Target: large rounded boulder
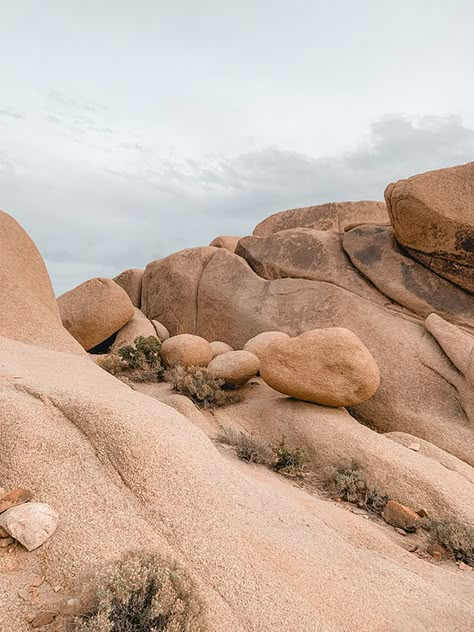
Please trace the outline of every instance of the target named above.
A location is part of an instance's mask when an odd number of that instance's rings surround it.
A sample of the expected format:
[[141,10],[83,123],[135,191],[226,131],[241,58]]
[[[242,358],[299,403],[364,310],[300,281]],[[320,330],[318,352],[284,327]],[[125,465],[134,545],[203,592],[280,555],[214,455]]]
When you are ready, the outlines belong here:
[[349,406],[365,401],[374,395],[379,385],[380,375],[376,361],[368,350],[356,335],[347,329],[339,327],[309,330],[297,337],[284,340],[276,340],[268,345],[260,361],[260,373],[265,382],[274,389],[286,395],[303,400],[333,407]]
[[224,342],[220,341],[212,341],[214,342],[210,342],[210,344],[212,352],[212,357],[214,358],[218,356],[229,352],[234,351],[233,347],[230,345]]
[[135,268],[131,269],[127,269],[113,279],[116,283],[126,291],[129,296],[132,303],[136,308],[140,308],[141,306],[142,281],[144,273],[144,269],[138,269]]
[[133,345],[137,337],[158,337],[154,326],[151,321],[147,319],[139,309],[135,308],[133,318],[119,331],[111,348],[114,353],[124,346]]
[[261,357],[269,345],[275,341],[286,340],[289,338],[288,334],[278,331],[267,331],[259,334],[248,340],[244,346],[244,350],[250,352],[259,358]]
[[245,383],[256,375],[259,369],[259,359],[252,353],[242,350],[232,351],[216,356],[210,363],[208,368],[212,376],[223,380],[226,384],[234,386],[239,386]]
[[411,255],[436,272],[470,291],[474,291],[474,161],[467,164],[417,175],[388,185],[385,191],[385,198],[392,225],[399,243],[408,249]]
[[212,350],[210,344],[202,337],[190,334],[182,334],[168,338],[162,343],[161,350],[162,359],[166,367],[171,368],[178,366],[188,367],[191,366],[202,366],[207,367],[212,359]]
[[128,323],[134,316],[134,308],[127,293],[111,279],[101,278],[95,278],[87,281],[57,298],[62,321],[64,326],[75,339],[81,344],[84,349],[89,350],[106,340]]

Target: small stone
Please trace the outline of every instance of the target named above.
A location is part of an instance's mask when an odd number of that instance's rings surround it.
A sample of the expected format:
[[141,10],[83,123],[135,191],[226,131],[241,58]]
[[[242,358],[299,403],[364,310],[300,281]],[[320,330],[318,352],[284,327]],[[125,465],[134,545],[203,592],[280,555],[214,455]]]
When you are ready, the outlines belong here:
[[462,561],[459,561],[457,564],[460,569],[466,571],[472,571],[473,569],[472,567]]
[[48,612],[43,612],[36,615],[32,621],[30,625],[34,628],[40,628],[50,624],[54,620],[56,616],[56,612],[46,611]]
[[33,496],[31,492],[22,488],[18,488],[8,493],[1,496],[0,499],[0,513],[4,512],[11,508],[27,502],[31,501]]
[[0,548],[5,548],[12,544],[13,544],[14,540],[12,537],[8,537],[8,536],[0,539]]
[[432,542],[427,548],[428,553],[436,560],[438,561],[445,558],[449,557],[449,553],[448,553],[447,549],[437,542]]
[[55,531],[58,523],[59,516],[47,504],[41,503],[27,503],[12,508],[0,515],[0,526],[4,528],[9,534],[17,540],[30,551],[34,550],[43,544]]
[[30,612],[25,615],[25,619],[27,623],[31,623],[34,621],[35,617],[36,616],[34,612]]
[[24,587],[17,593],[18,597],[24,601],[30,601],[31,599],[31,595],[27,587]]
[[57,593],[61,591],[61,586],[59,585],[57,585],[53,587],[53,591],[56,593]]
[[403,505],[394,500],[389,500],[385,506],[382,515],[385,521],[393,526],[404,530],[408,532],[414,532],[420,525],[420,516],[410,508]]
[[31,586],[38,587],[44,582],[45,577],[43,576],[36,575],[33,579],[31,583]]
[[407,536],[407,532],[403,529],[401,528],[397,528],[395,529],[400,535]]
[[368,515],[366,511],[363,509],[355,507],[351,509],[352,513],[356,515],[366,516]]
[[423,508],[416,511],[417,515],[421,517],[421,518],[425,518],[428,517],[428,514],[425,509],[424,510]]
[[419,443],[412,443],[408,445],[408,448],[414,451],[419,451],[421,447],[421,444]]

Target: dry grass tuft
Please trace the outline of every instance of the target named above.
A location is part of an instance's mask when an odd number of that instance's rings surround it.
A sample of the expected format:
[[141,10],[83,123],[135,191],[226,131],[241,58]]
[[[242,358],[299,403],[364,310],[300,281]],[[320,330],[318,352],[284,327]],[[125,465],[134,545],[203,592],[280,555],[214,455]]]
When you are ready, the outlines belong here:
[[307,459],[303,449],[301,447],[291,448],[287,445],[285,436],[283,435],[278,445],[273,447],[275,458],[272,468],[276,471],[287,475],[300,477],[304,476]]
[[180,366],[167,370],[164,375],[164,379],[171,384],[174,390],[190,398],[198,407],[211,410],[224,406],[239,402],[242,398],[240,394],[233,391],[223,389],[224,381],[216,378],[211,375],[207,368],[197,366],[185,367]]
[[120,379],[126,378],[133,382],[157,382],[161,380],[163,375],[164,369],[161,360],[161,343],[157,337],[153,336],[147,337],[139,336],[135,340],[133,345],[127,345],[120,348],[117,353],[111,353],[99,359],[96,363],[103,369]]
[[270,443],[243,432],[234,429],[228,428],[219,435],[218,440],[222,443],[233,446],[239,459],[243,460],[249,463],[253,463],[260,464],[272,467],[275,457],[273,449]]
[[454,519],[449,521],[432,521],[430,524],[430,530],[432,537],[450,552],[455,559],[474,567],[474,529],[466,526]]
[[361,466],[355,460],[348,466],[341,466],[330,471],[328,482],[328,486],[333,495],[344,501],[356,504],[370,512],[376,514],[381,514],[388,500],[387,496],[383,495],[367,477]]
[[69,632],[205,632],[208,628],[204,606],[196,586],[185,570],[173,563],[168,562],[158,554],[138,551],[129,553],[105,567],[83,585],[81,595],[81,611],[68,619],[65,629]]

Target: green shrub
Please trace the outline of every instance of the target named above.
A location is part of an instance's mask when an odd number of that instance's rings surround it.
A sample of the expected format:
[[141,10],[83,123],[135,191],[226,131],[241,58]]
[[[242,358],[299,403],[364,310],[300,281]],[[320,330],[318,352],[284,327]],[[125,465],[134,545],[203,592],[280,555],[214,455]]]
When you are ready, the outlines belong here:
[[195,404],[201,408],[213,410],[219,407],[227,405],[241,401],[241,396],[235,392],[222,389],[225,380],[217,379],[211,375],[207,368],[196,366],[186,367],[178,366],[168,370],[164,373],[164,379],[169,382],[176,391],[192,399]]
[[367,478],[361,467],[357,462],[353,461],[349,466],[342,466],[332,471],[329,480],[329,485],[334,495],[340,498],[344,501],[356,504],[375,514],[380,514],[388,501],[388,497],[380,493],[372,483]]
[[147,337],[139,336],[135,340],[133,345],[128,345],[121,347],[118,351],[119,356],[129,369],[147,370],[146,369],[162,372],[163,368],[161,360],[161,341],[155,336],[151,336]]
[[227,429],[217,438],[223,443],[233,446],[239,459],[243,460],[249,463],[261,464],[272,468],[275,458],[274,452],[270,443],[243,432],[230,429]]
[[283,435],[278,445],[272,448],[275,456],[275,457],[272,469],[280,473],[301,477],[305,471],[305,466],[307,459],[303,449],[299,447],[292,449],[286,444],[286,437]]
[[454,558],[474,567],[474,529],[465,525],[454,519],[449,521],[432,521],[430,525],[430,530],[432,537],[449,551],[454,557]]
[[205,609],[196,586],[185,570],[175,564],[165,561],[158,553],[138,552],[129,553],[105,567],[83,585],[80,611],[67,621],[66,628],[67,632],[204,632],[208,629],[206,621]]

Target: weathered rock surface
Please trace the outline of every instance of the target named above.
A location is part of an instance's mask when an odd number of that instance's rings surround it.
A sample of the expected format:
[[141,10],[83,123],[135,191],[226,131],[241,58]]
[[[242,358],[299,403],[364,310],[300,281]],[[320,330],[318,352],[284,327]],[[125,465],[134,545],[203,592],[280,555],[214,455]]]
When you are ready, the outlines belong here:
[[202,366],[207,367],[212,359],[212,350],[209,343],[204,338],[190,334],[182,334],[171,337],[162,343],[161,350],[162,359],[166,367],[171,368],[178,366],[182,366],[186,367],[193,366]]
[[13,339],[54,349],[77,354],[84,354],[84,349],[62,328],[59,310],[44,262],[34,243],[16,221],[6,213],[0,210],[0,284],[3,309],[0,309],[0,335]]
[[58,514],[54,511],[45,503],[30,502],[18,505],[0,514],[0,526],[17,541],[30,551],[34,550],[42,545],[53,534],[57,527],[59,518]]
[[212,357],[214,358],[225,353],[232,351],[234,351],[233,347],[232,347],[226,343],[219,341],[212,341],[214,342],[210,342],[210,344],[212,352]]
[[275,390],[292,397],[332,407],[349,406],[365,401],[374,395],[380,383],[380,375],[378,367],[373,357],[357,336],[347,329],[336,327],[307,331],[298,337],[272,341],[267,347],[260,360],[260,374],[263,380]]
[[126,291],[134,307],[139,308],[141,307],[141,302],[142,282],[144,271],[143,269],[137,269],[133,268],[124,271],[113,279],[116,283]]
[[134,316],[128,323],[117,332],[116,338],[111,348],[111,352],[116,352],[122,347],[128,345],[133,345],[136,338],[140,336],[147,337],[151,336],[156,337],[157,335],[155,328],[152,323],[138,308],[134,308]]
[[[442,275],[446,269],[449,279],[472,291],[474,287],[472,283],[474,276],[474,162],[459,166],[432,171],[390,184],[385,191],[385,197],[390,218],[398,241],[410,250],[411,256],[418,257],[421,252],[421,260]],[[467,266],[467,270],[453,266],[449,264],[457,264]]]
[[279,331],[265,331],[255,336],[247,341],[244,346],[244,350],[251,352],[260,359],[270,344],[277,340],[286,340],[290,337],[286,333]]
[[151,323],[153,324],[156,334],[162,343],[170,337],[169,331],[168,330],[163,324],[156,320],[152,320]]
[[393,526],[403,529],[408,532],[414,532],[421,525],[421,518],[414,510],[394,500],[389,500],[385,506],[382,515],[385,521]]
[[223,248],[227,249],[229,252],[234,253],[237,245],[241,237],[237,236],[219,236],[214,239],[209,245],[214,247]]
[[151,320],[157,320],[164,325],[172,336],[184,333],[192,333],[196,325],[199,279],[210,258],[221,249],[213,247],[186,249],[165,258],[149,263],[146,267],[142,284],[142,311]]
[[437,341],[443,351],[446,355],[465,378],[468,384],[474,388],[474,336],[463,331],[459,327],[447,322],[435,313],[428,315],[424,325]]
[[104,341],[118,331],[134,317],[134,308],[127,293],[111,279],[95,278],[87,281],[59,297],[58,302],[63,325],[69,332],[82,346],[85,350],[89,350]]
[[0,496],[0,513],[1,513],[11,508],[29,501],[32,500],[33,496],[31,492],[22,488],[18,488]]
[[[382,306],[329,283],[299,279],[281,279],[270,281],[259,278],[240,257],[219,249],[208,262],[204,274],[199,277],[198,319],[195,332],[209,340],[223,340],[236,348],[242,348],[249,339],[262,332],[279,330],[295,336],[309,329],[338,326],[348,328],[357,335],[375,358],[381,372],[381,384],[375,395],[368,400],[354,406],[351,411],[357,418],[382,432],[401,431],[423,438],[470,463],[474,464],[474,455],[471,447],[474,440],[474,405],[472,388],[441,350],[435,339],[426,331],[423,321],[415,320],[393,310],[392,305]],[[195,303],[183,304],[183,309],[196,309]]]
[[267,236],[280,231],[295,228],[310,228],[322,231],[329,231],[343,233],[346,227],[366,223],[389,224],[389,219],[384,202],[372,201],[360,201],[356,202],[335,202],[314,206],[287,210],[271,215],[258,224],[252,233],[257,236]]
[[342,235],[332,232],[300,228],[279,231],[266,237],[246,237],[241,239],[235,253],[244,258],[258,275],[265,279],[296,278],[317,280],[335,284],[366,298],[382,304],[386,303],[387,299],[370,285],[352,266],[342,246]]
[[419,263],[408,256],[401,250],[396,241],[391,227],[379,226],[360,226],[345,233],[343,240],[343,247],[355,267],[385,295],[425,319],[430,313],[435,312],[450,321],[474,329],[474,297],[456,285],[438,276]]
[[241,350],[236,351],[231,351],[214,357],[209,364],[208,369],[213,376],[224,380],[227,385],[239,386],[245,383],[256,375],[259,369],[259,359],[252,352]]

